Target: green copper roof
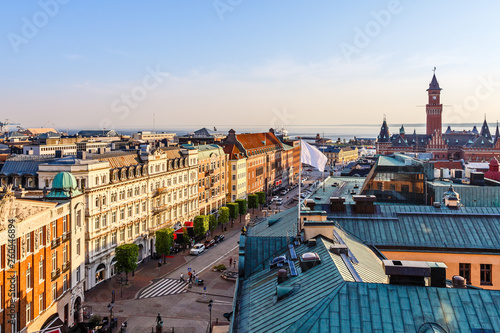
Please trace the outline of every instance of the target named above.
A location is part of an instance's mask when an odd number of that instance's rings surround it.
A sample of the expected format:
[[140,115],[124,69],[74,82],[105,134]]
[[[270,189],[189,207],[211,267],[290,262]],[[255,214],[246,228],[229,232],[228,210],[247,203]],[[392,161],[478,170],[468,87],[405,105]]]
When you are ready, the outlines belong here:
[[71,173],[67,172],[59,172],[54,178],[52,184],[52,188],[51,192],[47,196],[47,198],[61,199],[62,198],[70,198],[75,196],[81,194],[81,192],[77,186],[77,182],[75,178]]

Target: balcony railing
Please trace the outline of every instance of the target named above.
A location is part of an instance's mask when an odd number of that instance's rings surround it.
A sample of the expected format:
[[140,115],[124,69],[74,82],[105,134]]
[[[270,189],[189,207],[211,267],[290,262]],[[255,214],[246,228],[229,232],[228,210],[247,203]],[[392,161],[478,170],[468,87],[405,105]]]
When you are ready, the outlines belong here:
[[54,239],[51,242],[51,247],[54,248],[58,246],[59,244],[60,246],[60,242],[61,238],[59,237]]
[[59,276],[61,272],[60,268],[56,268],[58,269],[52,271],[51,276],[52,280],[54,280]]
[[70,238],[71,232],[65,232],[67,233],[63,233],[62,238],[62,242],[68,241]]
[[70,267],[71,266],[69,261],[68,261],[64,263],[63,262],[62,270],[63,272],[67,271]]

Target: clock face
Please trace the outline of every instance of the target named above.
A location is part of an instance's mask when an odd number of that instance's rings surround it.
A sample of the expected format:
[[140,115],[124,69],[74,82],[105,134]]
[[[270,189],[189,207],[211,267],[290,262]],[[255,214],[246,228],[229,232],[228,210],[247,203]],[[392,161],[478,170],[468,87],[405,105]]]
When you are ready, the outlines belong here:
[[433,96],[433,100],[436,100],[437,98],[437,96]]

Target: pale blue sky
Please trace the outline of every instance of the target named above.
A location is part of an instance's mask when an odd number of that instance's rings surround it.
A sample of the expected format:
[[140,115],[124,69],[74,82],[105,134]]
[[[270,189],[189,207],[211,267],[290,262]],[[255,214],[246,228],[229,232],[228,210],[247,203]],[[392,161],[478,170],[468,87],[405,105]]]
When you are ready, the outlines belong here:
[[482,122],[484,112],[492,122],[500,116],[500,53],[498,40],[500,3],[492,1],[479,2],[457,1],[305,1],[301,0],[261,1],[257,0],[107,1],[48,0],[28,1],[4,0],[0,5],[0,105],[2,116],[29,126],[130,128],[151,125],[155,113],[157,127],[192,126],[262,125],[264,129],[272,125],[380,123],[385,113],[390,123],[416,123],[425,121],[424,104],[433,66],[437,66],[436,74],[443,90],[444,122]]

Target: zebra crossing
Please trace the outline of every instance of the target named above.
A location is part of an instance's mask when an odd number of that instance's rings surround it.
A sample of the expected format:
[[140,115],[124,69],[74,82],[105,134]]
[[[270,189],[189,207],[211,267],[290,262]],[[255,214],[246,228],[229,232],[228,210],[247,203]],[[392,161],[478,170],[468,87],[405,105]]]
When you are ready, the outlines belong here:
[[165,278],[158,281],[152,285],[143,290],[140,294],[138,298],[141,299],[156,297],[168,295],[178,294],[184,292],[186,287],[188,283],[186,282],[181,282],[176,279]]

